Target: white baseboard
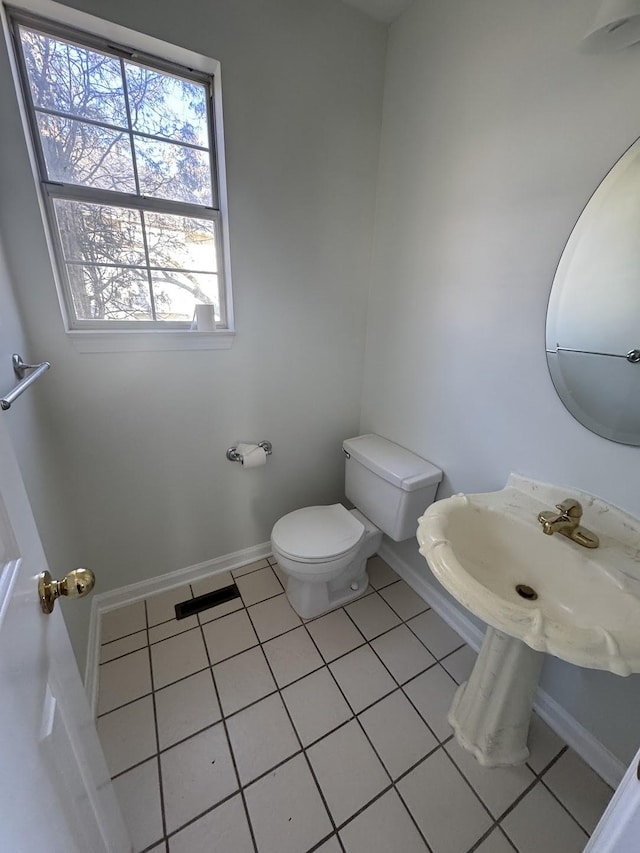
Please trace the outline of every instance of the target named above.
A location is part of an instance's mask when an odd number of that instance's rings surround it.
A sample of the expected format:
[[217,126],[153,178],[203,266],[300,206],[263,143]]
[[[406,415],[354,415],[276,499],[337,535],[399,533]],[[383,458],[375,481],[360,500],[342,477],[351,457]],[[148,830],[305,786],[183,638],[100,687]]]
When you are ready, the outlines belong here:
[[[534,708],[541,718],[590,766],[612,787],[617,787],[626,772],[626,766],[603,745],[592,733],[587,730],[553,698],[539,686],[534,703]],[[396,554],[385,539],[378,553],[465,641],[470,646],[478,652],[485,632],[476,626],[471,620],[464,609],[453,603],[443,595],[439,588],[425,576]]]
[[199,580],[205,577],[238,568],[266,557],[271,554],[271,543],[267,542],[197,564],[102,593],[95,594],[92,599],[84,683],[92,712],[95,718],[97,703],[100,648],[100,618],[103,613],[179,586]]

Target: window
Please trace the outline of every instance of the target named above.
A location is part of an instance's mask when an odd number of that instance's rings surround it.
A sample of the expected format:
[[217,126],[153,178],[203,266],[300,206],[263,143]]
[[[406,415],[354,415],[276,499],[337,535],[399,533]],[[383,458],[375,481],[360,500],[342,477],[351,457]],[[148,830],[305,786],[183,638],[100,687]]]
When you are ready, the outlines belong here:
[[16,12],[11,17],[18,67],[69,330],[125,330],[190,329],[196,304],[213,304],[216,329],[229,329],[228,299],[224,278],[223,242],[214,128],[213,78],[209,75],[114,45],[87,34]]

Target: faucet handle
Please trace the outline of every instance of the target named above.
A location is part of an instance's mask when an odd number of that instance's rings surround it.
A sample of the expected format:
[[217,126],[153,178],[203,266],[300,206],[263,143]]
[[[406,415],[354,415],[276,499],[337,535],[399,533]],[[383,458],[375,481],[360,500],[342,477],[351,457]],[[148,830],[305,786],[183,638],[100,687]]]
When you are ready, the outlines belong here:
[[576,500],[569,498],[556,505],[556,509],[563,515],[569,518],[569,519],[578,521],[582,518],[583,510],[581,504]]

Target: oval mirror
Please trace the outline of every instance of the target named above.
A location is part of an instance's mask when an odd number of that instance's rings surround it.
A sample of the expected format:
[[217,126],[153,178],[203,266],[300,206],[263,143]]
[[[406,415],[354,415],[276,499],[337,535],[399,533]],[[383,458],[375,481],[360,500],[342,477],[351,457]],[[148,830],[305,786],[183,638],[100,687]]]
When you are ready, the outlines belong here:
[[640,445],[640,139],[629,148],[604,179],[587,204],[573,230],[561,257],[554,279],[548,306],[546,330],[547,361],[554,385],[563,403],[575,418],[592,431],[611,440],[627,444]]

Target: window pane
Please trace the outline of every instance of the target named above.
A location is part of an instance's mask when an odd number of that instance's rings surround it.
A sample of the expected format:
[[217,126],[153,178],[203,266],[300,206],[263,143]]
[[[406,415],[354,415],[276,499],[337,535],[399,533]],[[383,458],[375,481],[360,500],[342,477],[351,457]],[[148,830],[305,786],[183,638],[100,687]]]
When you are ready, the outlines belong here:
[[140,194],[149,196],[208,206],[212,206],[211,175],[209,153],[172,143],[167,143],[140,137],[134,137],[134,141],[140,187]]
[[136,189],[129,139],[125,134],[82,122],[39,113],[37,118],[48,176],[50,180],[130,193],[134,193]]
[[56,198],[54,202],[54,209],[66,261],[79,261],[89,264],[113,264],[143,266],[146,264],[140,212],[127,208],[73,201]]
[[31,126],[39,142],[38,167],[47,197],[46,211],[58,239],[56,257],[64,283],[68,314],[80,325],[168,321],[189,326],[197,304],[213,304],[218,323],[225,307],[220,291],[218,258],[219,240],[214,183],[215,153],[211,140],[210,86],[206,78],[192,80],[189,69],[154,67],[155,60],[96,41],[93,48],[94,38],[60,28],[60,36],[46,33],[47,22],[41,24],[16,23],[18,47]]
[[125,71],[133,129],[140,132],[168,138],[181,142],[208,147],[207,93],[204,85],[125,62]]
[[215,241],[215,221],[165,214],[146,212],[144,214],[150,265],[158,267],[208,272],[217,272],[217,261]]
[[20,36],[33,100],[36,107],[68,113],[76,116],[126,127],[126,110],[120,64],[119,60],[99,52],[76,46],[65,41],[20,27]]
[[113,267],[67,265],[72,298],[77,318],[87,320],[151,320],[152,316],[147,275],[144,271]]
[[196,304],[203,303],[209,303],[214,304],[216,321],[220,321],[219,299],[218,292],[218,277],[214,275],[195,274],[177,271],[167,272],[158,272],[152,271],[152,281],[157,320],[189,321],[193,319]]

